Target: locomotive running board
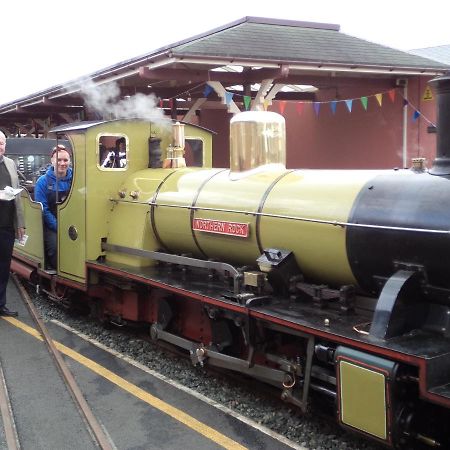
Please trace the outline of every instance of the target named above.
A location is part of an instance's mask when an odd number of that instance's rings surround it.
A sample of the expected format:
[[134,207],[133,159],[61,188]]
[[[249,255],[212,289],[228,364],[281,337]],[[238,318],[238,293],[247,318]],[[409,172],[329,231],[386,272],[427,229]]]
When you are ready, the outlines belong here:
[[106,251],[126,254],[146,258],[157,261],[162,262],[179,265],[206,269],[215,271],[223,275],[232,277],[233,281],[233,290],[234,294],[239,294],[242,275],[234,266],[226,263],[205,260],[183,256],[153,251],[138,249],[102,242],[102,251]]

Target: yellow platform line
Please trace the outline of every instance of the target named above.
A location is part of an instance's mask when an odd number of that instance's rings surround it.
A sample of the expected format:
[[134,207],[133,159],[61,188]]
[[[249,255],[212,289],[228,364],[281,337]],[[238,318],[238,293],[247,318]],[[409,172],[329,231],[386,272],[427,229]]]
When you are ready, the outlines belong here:
[[[100,365],[58,342],[53,341],[58,350],[63,354],[71,358],[100,376],[108,380],[130,394],[168,415],[207,438],[227,449],[240,450],[246,450],[246,448],[238,443],[180,410],[161,400]],[[1,317],[14,326],[42,341],[44,340],[38,331],[18,320],[11,317]]]

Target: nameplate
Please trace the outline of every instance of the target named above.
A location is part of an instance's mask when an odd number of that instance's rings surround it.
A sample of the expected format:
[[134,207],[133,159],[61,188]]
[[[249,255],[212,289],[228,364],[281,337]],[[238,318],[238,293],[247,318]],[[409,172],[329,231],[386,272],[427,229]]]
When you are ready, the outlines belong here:
[[193,230],[198,231],[211,233],[218,234],[227,235],[246,238],[249,234],[249,223],[242,223],[216,220],[197,218],[193,220]]

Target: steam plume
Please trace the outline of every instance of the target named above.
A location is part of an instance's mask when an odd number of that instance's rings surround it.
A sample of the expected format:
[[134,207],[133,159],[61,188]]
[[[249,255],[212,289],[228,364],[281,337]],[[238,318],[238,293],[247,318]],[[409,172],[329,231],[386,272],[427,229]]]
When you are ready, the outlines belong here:
[[[157,107],[157,99],[153,94],[147,95],[139,93],[124,99],[120,99],[120,87],[114,82],[97,85],[89,78],[78,81],[74,87],[80,89],[80,93],[89,109],[98,113],[105,119],[124,118],[142,118],[156,122],[160,122],[164,120],[164,115],[161,109]],[[69,87],[73,91],[73,84]]]

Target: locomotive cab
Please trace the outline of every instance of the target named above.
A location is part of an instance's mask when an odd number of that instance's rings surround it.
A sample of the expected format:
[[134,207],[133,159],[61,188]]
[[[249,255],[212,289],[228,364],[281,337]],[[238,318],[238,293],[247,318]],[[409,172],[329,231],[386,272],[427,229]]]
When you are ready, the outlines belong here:
[[[145,220],[139,222],[140,212],[139,208],[149,200],[144,198],[145,187],[142,185],[143,175],[149,171],[151,157],[154,165],[162,164],[162,159],[165,155],[164,149],[170,147],[172,140],[171,127],[170,123],[152,124],[146,120],[128,120],[85,122],[58,127],[51,131],[60,138],[64,136],[72,149],[73,180],[70,193],[67,198],[57,209],[58,231],[58,264],[57,273],[76,283],[86,284],[86,261],[90,260],[94,261],[105,257],[101,245],[110,237],[119,236],[118,244],[122,244],[140,246],[145,239]],[[16,244],[14,252],[17,260],[23,259],[36,270],[42,271],[46,268],[43,240],[43,229],[42,208],[40,204],[33,201],[27,192],[22,192],[28,236],[25,246]],[[212,133],[205,129],[191,125],[186,125],[187,158],[190,163],[207,167],[211,166],[212,154]],[[113,198],[123,198],[137,207],[138,213],[132,213],[136,219],[132,230],[127,221],[121,218],[115,222]],[[124,162],[117,167],[105,167],[102,163],[118,139],[123,139],[125,143],[124,154],[120,156]],[[150,141],[158,141],[160,152],[159,158],[154,158],[155,148],[150,146]],[[17,266],[16,270],[29,274],[31,269]],[[128,182],[130,189],[125,191]]]

